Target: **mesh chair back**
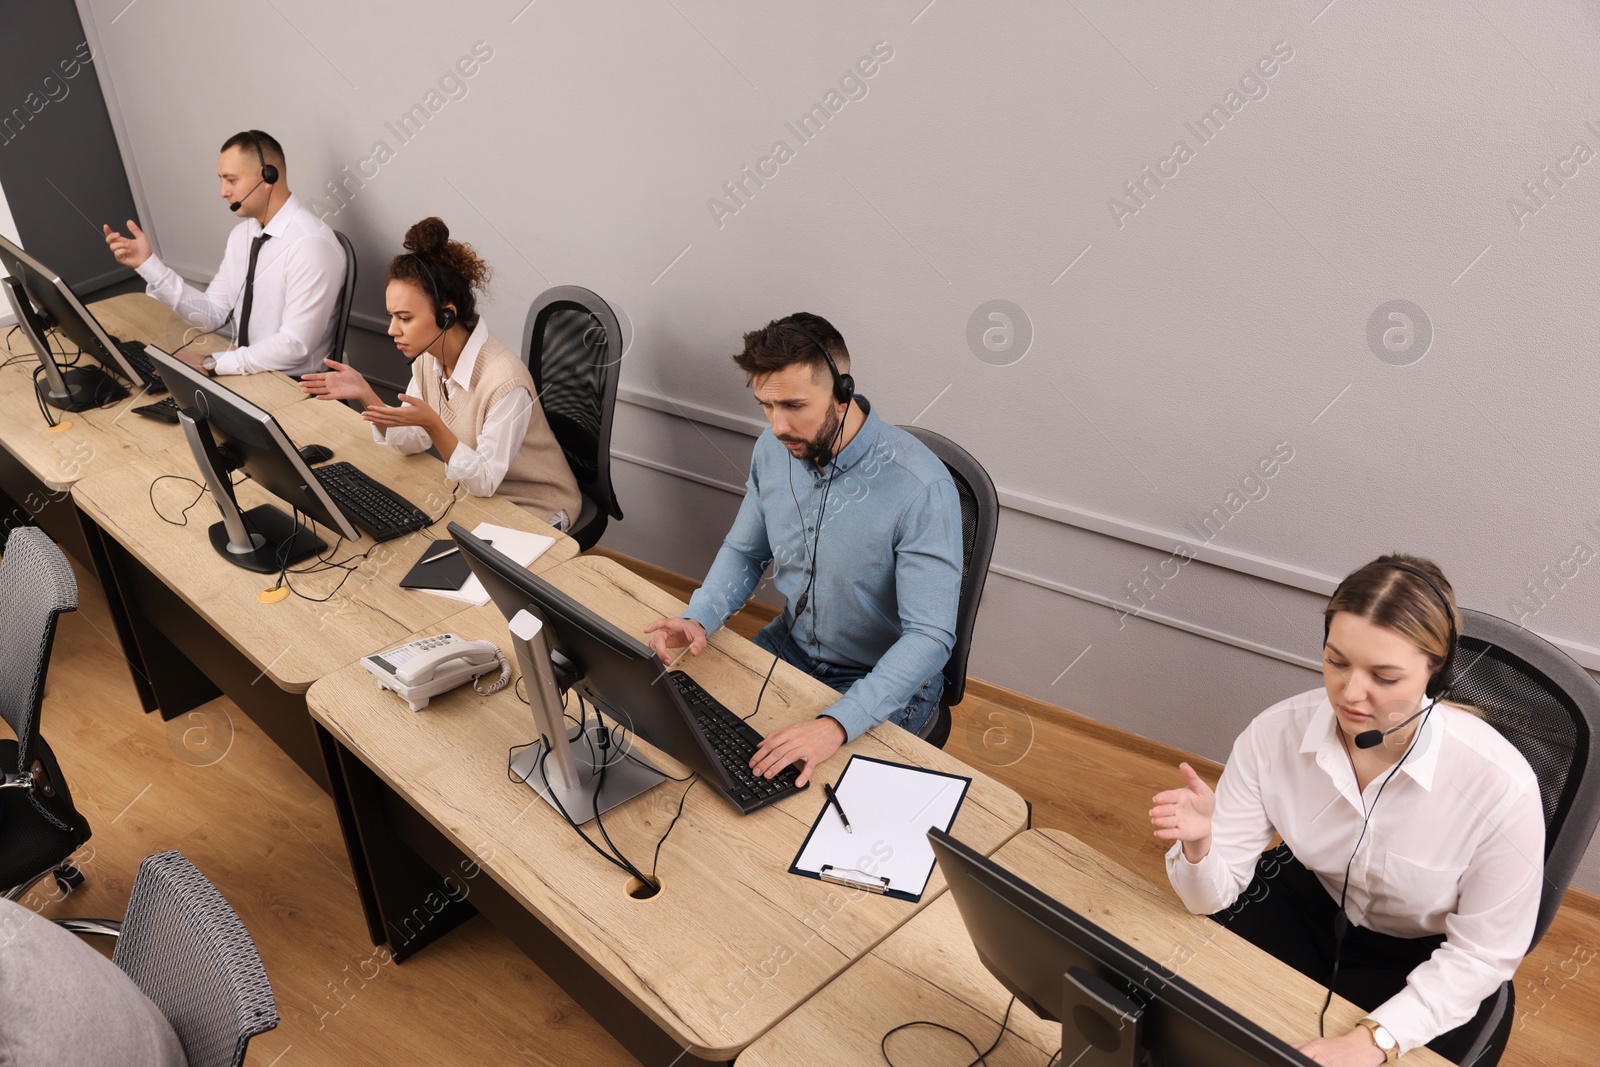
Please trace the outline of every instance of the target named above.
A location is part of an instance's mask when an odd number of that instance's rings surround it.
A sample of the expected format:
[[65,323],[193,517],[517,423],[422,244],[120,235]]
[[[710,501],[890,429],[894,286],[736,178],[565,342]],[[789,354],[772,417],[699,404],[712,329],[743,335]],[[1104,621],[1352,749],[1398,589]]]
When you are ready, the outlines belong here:
[[346,265],[344,282],[339,297],[337,306],[333,347],[331,355],[335,360],[343,361],[346,340],[354,298],[357,268],[356,254],[351,240],[342,232],[335,230],[334,233],[344,252]]
[[0,620],[4,620],[5,638],[0,644],[0,714],[18,738],[18,767],[0,768],[13,773],[28,768],[38,755],[38,721],[58,615],[78,608],[78,592],[75,577],[66,557],[44,532],[36,527],[18,527],[9,534],[0,563]]
[[534,301],[527,318],[522,350],[537,388],[539,401],[583,494],[592,500],[598,511],[617,519],[623,518],[610,481],[610,441],[621,360],[627,344],[619,321],[607,303],[592,291],[576,286],[562,286],[548,289]]
[[251,937],[229,904],[204,876],[177,851],[148,855],[141,863],[112,960],[166,1016],[180,1040],[190,1067],[235,1067],[243,1063],[249,1039],[276,1027],[279,1019],[271,986]]
[[1553,645],[1527,630],[1493,616],[1463,608],[1454,684],[1448,698],[1475,707],[1525,756],[1539,780],[1546,824],[1545,881],[1532,947],[1548,929],[1600,817],[1600,767],[1595,764],[1596,727],[1600,725],[1600,683]]
[[960,500],[963,548],[963,574],[954,648],[944,670],[945,684],[941,702],[947,706],[959,703],[963,697],[970,644],[997,534],[999,507],[993,483],[982,465],[966,450],[938,433],[908,424],[902,428],[931,450],[944,464],[954,480]]

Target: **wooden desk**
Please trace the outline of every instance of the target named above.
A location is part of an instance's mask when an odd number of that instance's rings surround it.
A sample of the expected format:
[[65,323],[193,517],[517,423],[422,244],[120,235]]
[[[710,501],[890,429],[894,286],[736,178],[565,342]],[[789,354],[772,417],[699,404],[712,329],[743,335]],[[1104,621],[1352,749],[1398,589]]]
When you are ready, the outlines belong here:
[[[50,409],[61,427],[49,428],[39,410],[32,374],[39,364],[31,347],[19,330],[6,342],[0,372],[0,489],[14,502],[7,526],[35,521],[86,567],[95,567],[68,494],[72,486],[88,474],[112,469],[143,453],[158,453],[169,448],[172,426],[132,413],[131,408],[159,399],[132,388],[128,398],[108,407],[73,413]],[[170,350],[181,345],[185,327],[180,318],[161,303],[143,294],[126,294],[90,304],[91,314],[114,336],[145,341]],[[224,379],[231,388],[270,412],[305,400],[306,394],[286,375],[271,373]],[[205,352],[229,347],[213,334],[191,345],[192,350]],[[0,340],[6,340],[9,330],[0,331]]]
[[[199,473],[180,426],[156,424],[171,439],[166,450],[133,453],[117,468],[92,473],[73,488],[73,497],[102,544],[131,632],[130,660],[151,696],[146,708],[159,707],[169,719],[225,691],[310,774],[322,779],[322,765],[302,695],[317,679],[463,610],[460,601],[399,587],[398,582],[432,541],[445,535],[441,524],[376,546],[369,537],[339,544],[336,534],[319,530],[332,551],[326,558],[349,561],[358,569],[288,575],[296,595],[276,603],[261,603],[257,596],[277,578],[241,569],[215,554],[206,531],[219,518],[216,506],[188,481],[155,478],[171,474],[197,479]],[[361,416],[339,403],[316,401],[282,407],[275,416],[293,443],[322,443],[434,516],[442,512],[453,496],[441,462],[427,454],[407,456],[375,443]],[[548,569],[576,554],[577,545],[502,497],[478,498],[461,491],[446,518],[471,527],[484,521],[556,536],[557,541],[535,566]],[[241,508],[280,502],[249,480],[236,487]],[[173,525],[160,516],[176,519],[190,503],[186,526]]]
[[[373,939],[402,960],[477,910],[487,915],[645,1064],[725,1062],[944,890],[936,873],[920,906],[791,875],[786,872],[824,801],[820,787],[745,817],[703,783],[689,792],[681,819],[660,853],[661,894],[645,901],[628,897],[627,876],[604,862],[537,795],[506,777],[507,749],[534,739],[531,712],[509,689],[487,698],[461,687],[414,714],[356,664],[319,681],[307,695],[312,714],[322,727],[336,798]],[[1027,826],[1028,808],[1020,795],[894,726],[880,726],[844,748],[817,772],[834,779],[852,754],[867,754],[973,776],[954,832],[987,853]],[[634,634],[657,615],[681,612],[682,603],[607,558],[581,557],[543,575],[565,592]],[[683,666],[730,708],[749,707],[772,660],[769,655],[725,629],[712,636],[710,650]],[[646,868],[687,786],[667,782],[605,815],[606,828],[621,852]],[[764,733],[812,717],[838,697],[830,688],[780,663],[753,724]],[[506,621],[494,606],[467,610],[436,629],[507,644]],[[677,762],[642,744],[649,757],[677,777],[687,773]]]
[[[1157,886],[1123,868],[1064,831],[1039,829],[1020,835],[993,854],[997,862],[1104,928],[1118,938],[1292,1044],[1315,1036],[1324,988],[1211,920],[1188,913],[1166,885]],[[936,1020],[969,1036],[981,1051],[995,1041],[1010,995],[979,960],[952,897],[946,894],[750,1047],[739,1059],[739,1067],[787,1067],[796,1063],[845,1064],[881,1062],[880,1043],[889,1029],[916,1020]],[[1062,1025],[1044,1022],[1019,1003],[1012,1011],[1006,1037],[988,1060],[995,1067],[1040,1067],[1062,1046]],[[919,1026],[891,1037],[889,1049],[895,1064],[966,1063],[972,1054],[958,1038]],[[1327,1013],[1328,1033],[1344,1033],[1365,1014],[1353,1004],[1337,997]],[[1442,1058],[1422,1048],[1399,1061],[1417,1067],[1450,1067]],[[1070,1065],[1081,1049],[1067,1049],[1059,1062]]]

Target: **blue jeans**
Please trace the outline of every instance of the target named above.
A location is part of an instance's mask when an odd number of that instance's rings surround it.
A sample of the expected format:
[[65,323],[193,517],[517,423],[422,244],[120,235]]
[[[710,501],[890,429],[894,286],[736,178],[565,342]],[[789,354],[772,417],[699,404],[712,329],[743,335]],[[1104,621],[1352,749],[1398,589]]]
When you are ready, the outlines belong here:
[[[789,638],[785,617],[781,616],[764,626],[752,640],[755,644],[841,693],[845,692],[869,673],[869,669],[815,660],[801,648],[799,642]],[[940,670],[924,681],[913,694],[907,705],[890,714],[888,720],[914,734],[920,735],[937,713],[944,682],[943,674]]]

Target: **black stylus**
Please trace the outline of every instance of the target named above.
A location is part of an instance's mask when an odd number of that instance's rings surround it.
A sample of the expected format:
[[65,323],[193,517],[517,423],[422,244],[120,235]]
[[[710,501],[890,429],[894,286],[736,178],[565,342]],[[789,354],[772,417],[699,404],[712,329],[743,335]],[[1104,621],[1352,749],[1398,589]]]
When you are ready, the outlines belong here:
[[832,804],[837,811],[847,833],[853,833],[853,829],[831,784],[824,783],[824,791],[827,798],[827,802]]

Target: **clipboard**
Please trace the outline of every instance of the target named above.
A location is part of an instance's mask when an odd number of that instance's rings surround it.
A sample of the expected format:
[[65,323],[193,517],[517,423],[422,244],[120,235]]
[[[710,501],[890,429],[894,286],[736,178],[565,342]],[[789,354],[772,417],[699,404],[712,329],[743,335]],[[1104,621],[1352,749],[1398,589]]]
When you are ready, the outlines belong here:
[[936,860],[926,837],[930,825],[949,831],[971,784],[971,778],[855,754],[833,787],[849,817],[854,833],[847,832],[832,803],[825,803],[789,869],[791,873],[914,903],[921,901]]

